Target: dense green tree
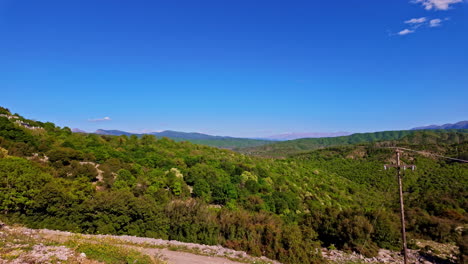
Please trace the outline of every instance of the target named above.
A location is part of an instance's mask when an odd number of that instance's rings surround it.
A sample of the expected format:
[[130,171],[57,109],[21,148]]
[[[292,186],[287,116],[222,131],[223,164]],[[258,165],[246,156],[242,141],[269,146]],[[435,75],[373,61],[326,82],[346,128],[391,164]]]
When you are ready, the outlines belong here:
[[125,169],[121,169],[117,172],[117,176],[115,181],[113,185],[114,188],[118,189],[127,190],[131,190],[136,184],[136,177],[129,171]]
[[[175,239],[183,241],[222,245],[257,255],[263,255],[288,263],[320,263],[320,257],[315,254],[316,247],[334,245],[339,248],[357,251],[369,255],[374,255],[378,247],[397,249],[399,244],[398,204],[397,184],[394,171],[384,171],[381,164],[392,163],[394,152],[386,147],[395,145],[455,157],[468,152],[467,133],[462,131],[437,132],[386,132],[371,134],[360,134],[342,138],[314,140],[314,146],[334,146],[279,159],[259,158],[185,142],[176,142],[167,138],[157,139],[151,136],[105,136],[93,134],[73,133],[68,129],[19,117],[22,121],[45,128],[32,130],[19,125],[12,119],[0,117],[0,212],[5,216],[33,227],[43,227],[89,233],[124,234]],[[458,227],[468,224],[467,204],[468,169],[466,164],[441,160],[425,155],[404,152],[401,162],[417,164],[417,171],[404,171],[404,187],[407,206],[407,230],[412,237],[455,242],[463,247]],[[284,152],[272,145],[270,149],[281,155],[310,150],[309,145],[301,143]],[[352,145],[357,142],[369,142],[381,139],[393,139],[389,141]]]
[[201,179],[197,180],[193,187],[193,193],[195,197],[198,197],[202,199],[206,202],[210,202],[211,200],[211,190],[210,186],[206,181],[205,179]]

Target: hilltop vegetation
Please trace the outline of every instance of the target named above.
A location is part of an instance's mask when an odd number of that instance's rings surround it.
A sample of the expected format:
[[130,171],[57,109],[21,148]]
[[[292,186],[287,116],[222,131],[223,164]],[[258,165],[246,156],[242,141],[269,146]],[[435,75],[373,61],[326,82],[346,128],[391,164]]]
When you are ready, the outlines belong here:
[[[222,148],[230,149],[239,148],[254,147],[272,143],[272,141],[266,140],[253,139],[245,138],[239,138],[219,136],[214,136],[205,134],[197,133],[191,133],[172,131],[167,130],[160,132],[152,132],[146,135],[153,135],[159,138],[165,137],[169,138],[177,142],[186,141],[198,144],[215,147]],[[105,130],[99,129],[94,133],[102,135],[112,135],[119,136],[123,135],[130,136],[135,135],[140,137],[146,134],[138,134],[132,133],[116,130]]]
[[[60,128],[51,123],[44,123],[18,118],[41,129],[27,128],[6,117],[0,117],[0,212],[10,221],[23,223],[31,227],[40,227],[86,233],[125,234],[208,244],[218,244],[255,255],[262,255],[288,263],[321,263],[321,258],[315,249],[320,246],[335,247],[347,250],[354,250],[370,256],[374,255],[379,247],[397,249],[399,244],[398,204],[394,171],[384,171],[382,164],[392,162],[393,150],[381,147],[399,145],[450,156],[462,156],[468,154],[468,143],[464,132],[448,132],[444,139],[413,145],[414,139],[321,149],[283,159],[271,159],[248,156],[230,151],[198,145],[188,142],[176,142],[166,138],[158,139],[152,135],[136,136],[114,136],[74,133],[68,128]],[[408,229],[411,237],[463,243],[462,226],[467,224],[467,206],[468,166],[464,164],[407,153],[402,158],[403,162],[414,163],[419,167],[415,172],[407,172],[405,178],[405,198],[408,202]],[[12,115],[5,109],[1,109],[6,115]],[[415,133],[414,138],[426,137]]]
[[[280,142],[254,147],[250,147],[238,149],[236,150],[242,153],[252,155],[266,157],[284,157],[295,154],[302,153],[326,147],[339,146],[346,146],[356,144],[362,144],[383,141],[392,141],[396,140],[406,142],[410,141],[417,144],[424,143],[426,138],[438,138],[439,141],[443,143],[450,143],[455,144],[466,140],[468,130],[464,129],[454,129],[450,130],[442,130],[420,131],[409,130],[376,132],[370,133],[358,133],[347,136],[323,138],[307,138]],[[416,139],[420,139],[423,141],[416,141]]]
[[229,149],[233,149],[260,146],[264,145],[269,144],[273,141],[253,139],[243,138],[231,138],[209,139],[195,139],[175,138],[170,138],[176,142],[187,141],[196,144],[204,145],[214,147]]

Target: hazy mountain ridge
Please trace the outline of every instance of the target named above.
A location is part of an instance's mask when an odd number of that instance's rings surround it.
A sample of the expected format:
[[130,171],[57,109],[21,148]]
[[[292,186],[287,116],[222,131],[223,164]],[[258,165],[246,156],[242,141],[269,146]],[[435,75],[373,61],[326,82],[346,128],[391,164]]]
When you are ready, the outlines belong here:
[[[198,132],[184,132],[171,130],[157,131],[159,132],[138,133],[128,132],[120,130],[112,130],[98,129],[93,133],[103,135],[128,135],[126,136],[134,135],[141,136],[145,134],[150,134],[159,137],[178,138],[190,140],[191,139],[209,140],[232,139],[250,139],[266,141],[284,141],[297,139],[304,138],[317,138],[332,137],[347,136],[353,134],[349,132],[321,132],[287,133],[268,136],[262,137],[237,137],[227,136],[211,135]],[[77,129],[73,129],[73,132],[84,132],[83,130]]]
[[175,141],[188,141],[197,144],[205,145],[215,147],[231,149],[238,148],[249,147],[253,147],[268,144],[272,142],[270,140],[262,139],[238,138],[234,137],[224,136],[216,136],[195,132],[183,132],[167,130],[159,132],[141,133],[137,133],[127,132],[119,130],[109,130],[99,129],[94,132],[94,134],[105,135],[112,135],[117,136],[124,135],[128,136],[135,135],[140,137],[146,134],[153,135],[159,138],[163,138],[164,137],[169,138]]
[[119,130],[109,130],[99,129],[95,131],[94,134],[105,135],[110,135],[119,136],[124,135],[128,136],[135,135],[140,136],[143,134],[140,134],[128,132],[123,131]]
[[413,130],[425,130],[444,129],[468,129],[468,121],[459,121],[461,122],[453,123],[449,123],[442,125],[432,125],[417,127],[410,129]]
[[134,135],[141,136],[147,134],[154,135],[158,137],[179,138],[188,139],[186,140],[193,139],[240,139],[240,138],[225,136],[215,136],[201,133],[197,132],[183,132],[170,130],[166,130],[158,132],[141,133],[137,133],[129,132],[118,130],[112,130],[98,129],[93,133],[103,135],[114,135],[118,136],[123,135],[128,135],[126,136]]
[[[334,138],[365,134],[369,133],[353,133],[341,131],[339,132],[303,132],[299,133],[295,132],[279,134],[262,137],[237,137],[212,135],[196,132],[185,132],[169,130],[160,131],[156,132],[140,133],[129,132],[120,130],[113,130],[99,129],[92,133],[103,135],[114,135],[118,136],[123,135],[129,136],[134,135],[141,136],[145,134],[150,134],[159,137],[165,137],[173,139],[194,140],[224,140],[228,139],[243,140],[278,141],[288,141],[301,139],[328,138]],[[449,129],[468,129],[468,121],[462,121],[455,123],[449,123],[442,125],[431,125],[412,128],[408,130],[428,130]],[[79,133],[88,133],[80,129],[75,128],[71,131]],[[368,132],[371,133],[382,133],[380,132]],[[266,144],[271,142],[265,142]],[[406,130],[400,130],[403,131],[408,131]]]
[[129,132],[118,130],[112,130],[98,129],[93,133],[103,135],[114,135],[118,136],[123,135],[128,135],[126,136],[134,135],[141,136],[146,134],[153,135],[160,137],[176,138],[187,139],[187,140],[192,139],[217,139],[215,140],[224,139],[248,139],[244,138],[225,136],[218,136],[205,134],[197,132],[183,132],[170,130],[166,130],[158,132],[138,133]]

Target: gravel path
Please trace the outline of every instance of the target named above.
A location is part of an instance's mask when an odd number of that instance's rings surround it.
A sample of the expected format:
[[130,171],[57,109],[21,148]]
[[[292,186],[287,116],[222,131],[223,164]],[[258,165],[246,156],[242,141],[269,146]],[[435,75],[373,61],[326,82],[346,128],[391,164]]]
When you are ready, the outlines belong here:
[[[213,246],[182,242],[173,240],[168,240],[139,237],[123,235],[124,236],[106,235],[80,235],[80,238],[91,241],[98,241],[101,239],[111,239],[123,246],[131,247],[144,253],[150,255],[162,256],[171,264],[193,263],[194,264],[236,264],[248,262],[256,262],[276,264],[281,264],[280,262],[269,259],[265,257],[255,257],[249,256],[246,252],[233,250],[217,245]],[[44,229],[36,230],[24,228],[25,232],[35,232],[49,239],[58,240],[67,240],[69,236],[78,235],[70,232],[52,230]],[[244,262],[236,262],[227,258],[242,260]],[[189,253],[183,251],[188,251],[195,252],[200,254]],[[167,248],[174,248],[175,250],[170,250]]]
[[208,256],[203,256],[185,252],[181,252],[173,251],[166,249],[157,249],[146,248],[138,250],[144,254],[153,255],[159,255],[163,257],[169,264],[185,264],[189,263],[194,264],[206,264],[210,263],[215,264],[242,264],[240,262],[232,261],[225,258]]

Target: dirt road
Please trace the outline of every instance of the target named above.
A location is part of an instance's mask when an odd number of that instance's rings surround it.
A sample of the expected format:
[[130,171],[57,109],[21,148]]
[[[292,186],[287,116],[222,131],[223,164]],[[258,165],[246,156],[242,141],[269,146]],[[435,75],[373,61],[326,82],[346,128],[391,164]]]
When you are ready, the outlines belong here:
[[157,259],[162,259],[168,262],[168,264],[182,264],[186,263],[197,264],[230,264],[253,263],[262,263],[279,264],[281,263],[264,257],[253,257],[242,251],[237,251],[223,247],[219,245],[206,245],[182,242],[178,241],[129,236],[75,234],[76,233],[44,229],[31,229],[23,227],[8,227],[10,235],[14,233],[29,237],[33,237],[38,241],[54,241],[62,244],[70,240],[78,240],[83,242],[96,244],[103,243],[121,247],[133,249]]
[[207,263],[214,264],[245,264],[245,263],[233,261],[225,258],[219,257],[205,256],[193,254],[192,253],[172,251],[167,249],[155,249],[146,248],[138,250],[145,254],[163,256],[161,257],[169,263],[167,264],[188,264],[186,263],[195,264],[209,264]]

